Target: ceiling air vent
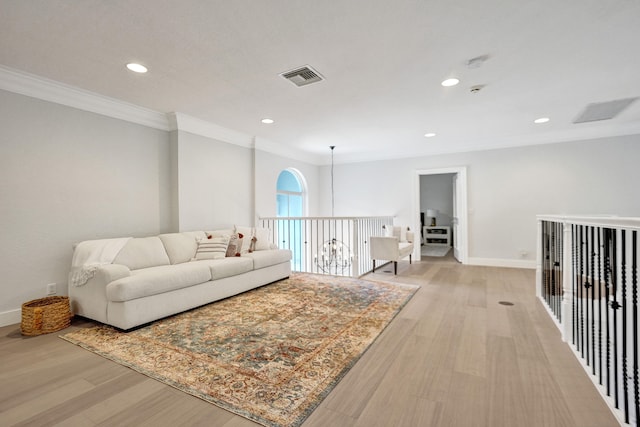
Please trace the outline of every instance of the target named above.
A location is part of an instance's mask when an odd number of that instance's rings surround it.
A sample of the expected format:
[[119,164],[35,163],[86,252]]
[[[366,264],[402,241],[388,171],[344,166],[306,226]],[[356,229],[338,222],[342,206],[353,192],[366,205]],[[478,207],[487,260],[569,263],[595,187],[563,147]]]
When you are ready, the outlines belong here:
[[280,75],[291,82],[300,87],[324,80],[324,78],[314,69],[307,65],[307,66],[300,67],[293,70],[282,73]]
[[573,123],[580,123],[598,121],[611,119],[619,114],[636,100],[639,98],[635,97],[605,102],[589,104],[579,116],[574,119]]

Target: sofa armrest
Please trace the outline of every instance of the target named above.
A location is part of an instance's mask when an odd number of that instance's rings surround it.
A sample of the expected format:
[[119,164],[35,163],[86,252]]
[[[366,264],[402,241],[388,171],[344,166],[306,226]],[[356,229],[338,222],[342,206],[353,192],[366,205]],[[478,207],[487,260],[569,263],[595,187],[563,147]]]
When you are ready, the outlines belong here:
[[370,236],[370,250],[371,258],[375,260],[398,260],[399,254],[399,240],[395,237]]
[[107,264],[99,267],[96,271],[94,277],[89,281],[94,280],[105,286],[110,283],[114,281],[131,275],[131,271],[127,266],[120,264]]
[[79,286],[75,286],[69,283],[68,290],[71,306],[73,313],[78,315],[85,316],[104,323],[108,323],[107,314],[107,302],[106,289],[107,285],[113,281],[129,276],[131,273],[129,268],[120,264],[107,264],[98,267],[93,276],[83,285]]

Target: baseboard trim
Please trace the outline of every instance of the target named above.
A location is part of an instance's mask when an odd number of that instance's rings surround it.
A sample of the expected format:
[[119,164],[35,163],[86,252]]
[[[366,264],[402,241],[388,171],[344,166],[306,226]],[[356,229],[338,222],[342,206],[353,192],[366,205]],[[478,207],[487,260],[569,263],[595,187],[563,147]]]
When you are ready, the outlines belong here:
[[532,260],[524,260],[504,259],[488,258],[468,257],[468,265],[486,266],[497,267],[515,268],[536,269],[536,262]]
[[9,310],[11,311],[0,312],[0,327],[12,325],[21,323],[21,309]]

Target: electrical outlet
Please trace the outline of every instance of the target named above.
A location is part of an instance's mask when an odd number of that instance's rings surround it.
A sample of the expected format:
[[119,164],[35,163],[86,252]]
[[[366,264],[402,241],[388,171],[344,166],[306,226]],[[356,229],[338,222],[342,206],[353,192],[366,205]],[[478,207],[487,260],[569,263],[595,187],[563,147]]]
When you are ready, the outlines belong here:
[[528,256],[528,252],[525,250],[521,250],[520,249],[519,254],[521,258],[526,258]]
[[49,283],[51,284],[47,284],[46,287],[47,295],[55,295],[56,293],[56,283]]

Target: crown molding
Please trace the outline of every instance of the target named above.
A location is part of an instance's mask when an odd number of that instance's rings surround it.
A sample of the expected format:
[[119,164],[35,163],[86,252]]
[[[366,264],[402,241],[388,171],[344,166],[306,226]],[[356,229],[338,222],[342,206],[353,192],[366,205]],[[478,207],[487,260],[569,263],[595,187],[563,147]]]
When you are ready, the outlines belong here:
[[250,135],[209,122],[178,112],[167,113],[169,126],[169,130],[174,130],[183,131],[228,143],[245,147],[252,149],[254,137]]
[[526,148],[536,146],[601,139],[622,137],[634,135],[640,135],[640,122],[633,122],[620,124],[616,123],[606,124],[597,122],[579,124],[573,129],[558,130],[532,135],[523,134],[488,138],[477,138],[471,143],[463,145],[457,145],[452,149],[445,145],[438,148],[427,147],[413,151],[398,152],[395,156],[376,152],[359,152],[347,154],[342,154],[339,158],[340,163],[351,163],[374,162],[388,160],[398,160],[410,158],[466,153],[481,152],[493,150]]
[[58,104],[165,131],[184,131],[209,138],[244,147],[251,148],[255,146],[254,141],[260,139],[260,149],[278,155],[313,164],[317,164],[317,160],[308,154],[283,148],[278,144],[184,114],[176,112],[164,113],[145,108],[49,79],[0,65],[0,89],[10,92]]
[[254,142],[256,150],[260,150],[287,158],[307,163],[318,166],[323,165],[322,159],[317,156],[287,147],[283,147],[282,145],[261,137],[256,137]]
[[165,131],[169,131],[169,124],[165,114],[92,92],[0,65],[0,89],[19,94],[63,105],[79,109]]

